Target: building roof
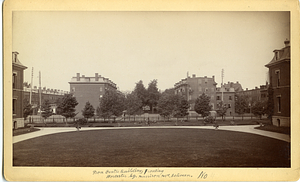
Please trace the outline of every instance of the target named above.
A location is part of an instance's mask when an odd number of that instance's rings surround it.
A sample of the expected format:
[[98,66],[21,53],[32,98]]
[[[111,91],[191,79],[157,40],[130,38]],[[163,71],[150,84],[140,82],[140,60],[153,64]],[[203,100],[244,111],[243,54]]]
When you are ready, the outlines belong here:
[[270,67],[277,64],[287,61],[288,63],[290,60],[290,43],[287,39],[284,43],[285,43],[285,47],[279,50],[274,50],[273,53],[274,51],[274,56],[272,60],[267,64],[265,65],[266,67]]
[[23,69],[27,69],[27,67],[22,64],[19,60],[16,55],[20,54],[17,52],[12,52],[13,56],[14,54],[15,56],[14,55],[12,61],[13,66],[15,66],[19,67]]

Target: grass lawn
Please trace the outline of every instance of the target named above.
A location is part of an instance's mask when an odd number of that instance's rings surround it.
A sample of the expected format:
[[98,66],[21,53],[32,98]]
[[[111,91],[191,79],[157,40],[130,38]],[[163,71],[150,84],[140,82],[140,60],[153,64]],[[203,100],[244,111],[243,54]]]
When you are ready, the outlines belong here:
[[171,129],[136,128],[136,129],[99,130],[61,133],[38,137],[13,144],[13,166],[57,166],[80,167],[182,167],[290,167],[290,143],[270,138],[252,134],[229,131],[197,129],[169,128]]
[[30,133],[35,131],[39,131],[41,129],[36,128],[32,128],[26,127],[27,128],[22,128],[13,130],[13,136],[22,135],[23,134]]
[[255,129],[259,129],[261,130],[275,132],[285,134],[290,135],[290,127],[279,127],[272,125],[265,125],[263,126],[255,127]]

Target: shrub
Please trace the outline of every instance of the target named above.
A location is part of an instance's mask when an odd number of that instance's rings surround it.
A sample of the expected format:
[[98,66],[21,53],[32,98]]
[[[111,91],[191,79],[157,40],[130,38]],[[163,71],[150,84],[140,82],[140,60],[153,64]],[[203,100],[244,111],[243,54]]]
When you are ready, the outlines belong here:
[[214,117],[212,116],[207,116],[204,120],[205,123],[213,123],[214,121]]
[[78,124],[85,125],[83,124],[87,123],[87,119],[85,118],[81,118],[77,120],[76,123]]

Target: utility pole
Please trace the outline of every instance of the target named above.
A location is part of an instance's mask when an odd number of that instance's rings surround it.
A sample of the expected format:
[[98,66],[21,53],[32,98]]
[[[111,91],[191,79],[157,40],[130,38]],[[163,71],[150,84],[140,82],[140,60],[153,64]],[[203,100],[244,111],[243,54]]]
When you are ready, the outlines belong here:
[[40,110],[40,114],[42,112],[41,107],[41,73],[39,70],[39,96]]
[[222,103],[223,101],[223,88],[222,90],[223,86],[223,80],[224,74],[224,70],[223,68],[221,73],[222,81],[221,85],[222,99]]
[[30,90],[30,102],[29,100],[31,106],[32,102],[32,91],[33,77],[33,66],[32,68],[32,73],[31,77]]

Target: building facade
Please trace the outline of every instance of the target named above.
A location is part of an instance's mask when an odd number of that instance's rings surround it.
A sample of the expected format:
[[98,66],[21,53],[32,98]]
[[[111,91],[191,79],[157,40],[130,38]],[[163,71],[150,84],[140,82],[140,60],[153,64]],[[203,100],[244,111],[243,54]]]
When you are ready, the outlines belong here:
[[290,42],[289,40],[284,41],[285,47],[281,49],[277,49],[273,51],[274,55],[273,59],[267,64],[265,65],[269,70],[269,75],[270,85],[273,89],[274,111],[272,118],[273,125],[280,126],[290,126],[290,111],[291,113],[290,106],[291,103],[290,94]]
[[[64,95],[69,93],[70,92],[56,89],[50,89],[45,87],[42,89],[41,90],[41,94],[40,93],[39,95],[39,89],[35,86],[34,86],[31,91],[30,85],[26,82],[23,84],[24,100],[24,104],[29,103],[30,101],[30,90],[31,92],[31,104],[33,108],[33,115],[37,115],[39,113],[40,99],[41,101],[41,104],[43,104],[45,100],[49,100],[52,110],[54,114],[56,113],[57,103],[58,99],[62,99]],[[40,94],[41,95],[41,100],[40,97]]]
[[17,52],[12,52],[12,84],[13,96],[12,100],[13,128],[15,129],[19,127],[24,127],[23,110],[23,88],[24,70],[28,68],[25,66],[19,61],[18,56],[19,53]]
[[184,79],[183,79],[174,85],[175,90],[175,94],[178,94],[184,96],[184,97],[190,104],[190,110],[194,112],[194,107],[196,99],[201,95],[204,93],[210,97],[210,105],[212,106],[212,110],[215,110],[216,106],[216,88],[217,82],[216,84],[214,76],[211,78],[206,77],[208,76],[202,77],[198,77],[194,74],[193,73],[192,77],[188,77]]
[[222,101],[223,102],[223,106],[227,107],[226,116],[231,116],[235,114],[235,88],[231,87],[227,87],[221,86],[223,87],[217,88],[216,95],[216,99],[217,107],[216,109],[221,106]]
[[70,93],[71,93],[75,96],[78,103],[78,104],[75,109],[76,109],[77,116],[81,117],[82,116],[82,112],[81,112],[85,106],[86,102],[91,102],[89,103],[94,106],[95,112],[100,103],[99,104],[99,100],[104,94],[106,89],[112,89],[117,90],[117,85],[107,78],[102,77],[102,76],[97,73],[95,73],[95,77],[85,77],[85,75],[80,76],[80,72],[79,74],[78,72],[76,77],[72,77],[71,81],[69,82],[70,86]]

